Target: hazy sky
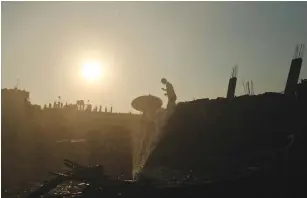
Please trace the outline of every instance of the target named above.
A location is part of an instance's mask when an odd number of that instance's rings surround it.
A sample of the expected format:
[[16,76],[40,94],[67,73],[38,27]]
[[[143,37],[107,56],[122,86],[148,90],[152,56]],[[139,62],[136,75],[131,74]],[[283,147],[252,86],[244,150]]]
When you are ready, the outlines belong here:
[[[131,110],[131,100],[138,96],[151,93],[166,100],[161,89],[160,77],[165,77],[172,82],[177,93],[179,101],[191,100],[195,98],[205,97],[214,98],[226,95],[227,86],[232,67],[237,63],[239,67],[238,76],[237,96],[243,93],[242,80],[253,80],[255,92],[283,91],[296,43],[307,43],[307,3],[282,2],[137,2],[2,2],[1,19],[1,44],[2,88],[12,88],[20,78],[20,88],[30,91],[31,102],[40,105],[52,102],[60,95],[63,101],[74,102],[79,99],[90,100],[93,104],[112,105],[115,111],[127,112]],[[99,59],[105,66],[105,77],[99,83],[93,84],[80,77],[78,72],[81,63],[88,59]],[[307,59],[302,65],[301,78],[307,78]]]

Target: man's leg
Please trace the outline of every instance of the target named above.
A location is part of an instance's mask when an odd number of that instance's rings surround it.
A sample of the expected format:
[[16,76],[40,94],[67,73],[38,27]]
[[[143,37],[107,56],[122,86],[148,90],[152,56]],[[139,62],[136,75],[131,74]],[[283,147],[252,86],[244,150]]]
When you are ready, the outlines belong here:
[[168,102],[167,106],[167,110],[168,112],[172,112],[174,109],[176,105],[175,100],[173,99],[169,99]]

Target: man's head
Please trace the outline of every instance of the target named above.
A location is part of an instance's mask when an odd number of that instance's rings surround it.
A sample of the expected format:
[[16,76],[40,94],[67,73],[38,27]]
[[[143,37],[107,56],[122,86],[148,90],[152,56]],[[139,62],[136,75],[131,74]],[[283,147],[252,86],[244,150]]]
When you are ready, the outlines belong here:
[[167,82],[168,81],[164,78],[162,78],[161,81],[161,83],[166,84]]

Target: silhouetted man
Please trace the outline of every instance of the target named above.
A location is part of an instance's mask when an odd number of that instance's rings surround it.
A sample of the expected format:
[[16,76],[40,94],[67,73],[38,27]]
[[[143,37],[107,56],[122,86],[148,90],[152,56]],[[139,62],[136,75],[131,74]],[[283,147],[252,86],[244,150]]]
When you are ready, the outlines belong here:
[[166,85],[166,89],[164,88],[162,88],[162,90],[167,92],[164,94],[168,97],[168,101],[167,108],[169,110],[173,107],[174,107],[176,103],[177,97],[174,90],[173,85],[164,78],[162,78],[161,81],[162,84]]

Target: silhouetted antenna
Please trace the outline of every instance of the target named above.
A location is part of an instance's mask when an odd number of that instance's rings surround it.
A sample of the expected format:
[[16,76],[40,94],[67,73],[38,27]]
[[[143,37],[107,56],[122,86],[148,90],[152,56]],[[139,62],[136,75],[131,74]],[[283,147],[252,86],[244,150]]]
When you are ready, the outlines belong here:
[[294,54],[293,59],[297,59],[298,57],[299,45],[296,45]]
[[17,82],[14,88],[14,89],[18,89],[19,87],[19,78],[17,78]]
[[243,80],[242,86],[243,84],[244,92],[246,95],[254,95],[254,90],[253,81],[247,81],[246,84]]
[[246,81],[242,80],[242,83],[244,94],[246,94],[246,87],[245,82]]
[[254,92],[253,81],[251,81],[251,95],[254,95]]
[[295,49],[294,56],[293,60],[294,59],[302,58],[304,54],[304,50],[305,46],[304,44],[299,44],[301,45],[298,44]]
[[236,65],[235,65],[232,70],[231,74],[231,78],[236,77],[237,77],[238,66]]
[[245,85],[246,93],[244,94],[248,95],[248,80]]
[[298,54],[298,58],[302,58],[304,53],[304,48],[305,48],[304,44],[301,44],[299,50]]

